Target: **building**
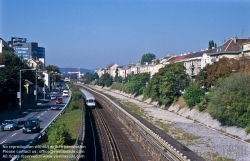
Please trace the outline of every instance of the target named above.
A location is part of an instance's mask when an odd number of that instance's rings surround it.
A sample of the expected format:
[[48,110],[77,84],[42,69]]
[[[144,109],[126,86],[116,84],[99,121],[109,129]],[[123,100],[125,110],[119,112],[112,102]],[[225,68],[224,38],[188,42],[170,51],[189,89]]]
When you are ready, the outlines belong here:
[[11,41],[8,41],[9,46],[13,48],[15,50],[15,54],[20,58],[25,61],[30,60],[28,59],[38,60],[42,61],[45,66],[45,48],[41,47],[38,47],[38,43],[36,42],[28,42],[26,38],[12,37],[11,36]]
[[7,42],[5,42],[1,37],[0,40],[0,53],[3,53],[5,51],[14,52],[14,49],[12,47],[11,48]]
[[242,39],[235,37],[227,40],[222,46],[218,47],[216,52],[211,54],[210,53],[211,61],[214,63],[218,62],[220,58],[224,57],[229,58],[240,59],[238,58],[242,55],[239,54],[242,54],[242,49],[246,43],[250,43],[250,38],[244,38],[246,39],[240,38]]

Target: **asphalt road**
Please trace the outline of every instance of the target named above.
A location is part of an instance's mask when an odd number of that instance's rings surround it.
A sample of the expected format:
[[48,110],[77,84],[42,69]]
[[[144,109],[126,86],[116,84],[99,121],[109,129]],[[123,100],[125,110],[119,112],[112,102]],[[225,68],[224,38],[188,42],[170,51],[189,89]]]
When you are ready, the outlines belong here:
[[[44,100],[42,95],[42,98],[38,99],[37,103],[34,102],[29,104],[23,105],[22,111],[21,115],[17,109],[4,111],[3,113],[0,113],[0,119],[1,123],[6,119],[17,119],[19,123],[18,125],[18,129],[11,131],[0,131],[0,160],[11,160],[9,159],[4,159],[2,158],[4,154],[4,148],[2,147],[11,146],[20,146],[20,145],[24,146],[28,144],[38,133],[23,133],[22,130],[25,120],[31,117],[36,117],[40,119],[40,124],[41,130],[49,124],[61,110],[50,110],[50,107],[55,104],[55,100],[50,100],[49,97]],[[60,109],[64,108],[65,104],[69,101],[69,97],[63,97],[63,104],[60,104]],[[19,149],[15,149],[16,151]],[[60,93],[59,96],[61,95]]]

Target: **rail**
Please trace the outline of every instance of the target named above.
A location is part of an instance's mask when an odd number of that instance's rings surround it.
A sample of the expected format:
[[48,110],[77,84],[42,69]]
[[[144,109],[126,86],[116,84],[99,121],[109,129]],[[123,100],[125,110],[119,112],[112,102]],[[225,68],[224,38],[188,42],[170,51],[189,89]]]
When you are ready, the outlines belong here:
[[89,87],[83,86],[95,93],[99,95],[105,99],[109,102],[113,104],[114,107],[122,112],[124,116],[128,118],[128,119],[139,127],[143,132],[144,134],[145,132],[147,136],[150,136],[151,140],[150,142],[154,141],[155,142],[157,146],[153,147],[158,149],[156,150],[160,152],[163,154],[168,157],[168,159],[172,160],[187,161],[191,161],[183,153],[178,150],[172,145],[171,145],[166,141],[162,139],[159,135],[155,133],[150,129],[143,124],[141,122],[126,111],[109,98],[103,94],[100,93],[94,90]]

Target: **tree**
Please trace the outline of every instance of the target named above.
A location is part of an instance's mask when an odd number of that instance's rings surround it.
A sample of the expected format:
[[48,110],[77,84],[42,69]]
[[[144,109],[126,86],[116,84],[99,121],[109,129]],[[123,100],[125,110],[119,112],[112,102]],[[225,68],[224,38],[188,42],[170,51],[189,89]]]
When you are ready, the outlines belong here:
[[86,76],[84,82],[87,84],[89,84],[93,81],[99,79],[99,77],[97,73],[89,74],[91,73],[86,73]]
[[146,62],[150,62],[156,58],[155,54],[149,53],[145,54],[144,54],[141,59],[141,62],[142,64]]
[[117,83],[122,83],[123,81],[123,80],[122,76],[118,76],[116,80]]
[[240,70],[240,66],[239,61],[235,60],[235,59],[223,57],[215,64],[211,65],[208,66],[207,71],[207,83],[210,85],[214,85],[218,79],[222,77],[226,77],[230,75],[233,71],[237,71]]
[[116,68],[115,73],[115,79],[114,77],[115,82],[117,82],[118,74],[118,68]]
[[58,67],[54,65],[49,65],[45,67],[45,70],[50,73],[53,72],[53,73],[57,73],[59,74],[51,77],[51,79],[54,79],[50,82],[56,82],[60,81],[61,77],[61,75],[59,75],[61,73],[59,67]]
[[208,42],[210,43],[209,44],[208,49],[213,49],[211,48],[215,47],[215,44],[213,40],[212,40]]
[[193,84],[189,85],[184,95],[183,94],[183,99],[184,97],[185,101],[190,108],[196,105],[196,104],[200,103],[201,99],[205,96],[205,92],[203,88],[200,88],[200,84],[199,86],[196,82],[196,84]]
[[105,82],[105,86],[107,87],[111,86],[113,82],[113,78],[112,77],[108,77],[110,78],[107,78]]
[[51,71],[59,73],[61,73],[59,67],[58,67],[54,65],[49,65],[45,67],[45,70],[47,70],[47,72],[51,72]]
[[190,81],[189,77],[188,76],[185,72],[185,68],[183,64],[184,63],[172,63],[163,68],[162,68],[155,74],[153,76],[148,85],[147,89],[143,90],[146,95],[146,97],[150,97],[154,100],[159,102],[159,104],[169,105],[176,101],[181,94],[181,90],[182,92],[188,85]]
[[[30,69],[30,68],[27,64],[23,63],[17,55],[11,52],[4,52],[0,54],[0,64],[4,64],[5,66],[4,68],[0,68],[0,110],[3,110],[3,108],[8,106],[3,106],[3,104],[7,104],[11,101],[14,105],[18,102],[17,95],[18,90],[19,92],[20,78],[20,70],[23,69]],[[25,79],[35,82],[35,73],[31,71],[27,71],[22,73],[22,77],[21,84],[22,91],[24,91],[24,87]]]
[[[113,81],[113,79],[111,75],[107,73],[104,73],[99,79],[98,84],[99,82],[99,85],[104,87],[105,85],[108,86],[106,85],[111,85]],[[109,80],[108,81],[108,82],[105,81]]]
[[233,73],[231,74],[227,77],[223,77],[219,78],[215,85],[215,86],[209,95],[208,112],[209,110],[210,115],[219,121],[224,125],[230,125],[228,126],[235,125],[244,128],[249,125],[250,125],[250,105],[249,107],[250,101],[250,74],[246,72],[236,72],[238,73]]
[[208,63],[197,75],[195,81],[196,84],[198,84],[198,86],[204,88],[205,91],[208,91],[210,88],[207,78],[208,76],[207,70],[210,65]]

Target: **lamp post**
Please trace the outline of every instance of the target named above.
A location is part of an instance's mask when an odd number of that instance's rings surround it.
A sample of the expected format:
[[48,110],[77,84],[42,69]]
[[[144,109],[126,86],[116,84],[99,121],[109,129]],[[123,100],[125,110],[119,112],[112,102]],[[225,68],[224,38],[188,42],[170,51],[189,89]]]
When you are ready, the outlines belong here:
[[21,75],[22,71],[32,70],[36,70],[36,79],[35,77],[36,84],[35,89],[36,101],[37,99],[37,92],[36,88],[37,84],[37,70],[35,69],[21,69],[20,72],[20,77],[19,92],[19,113],[21,113],[22,102],[21,89]]

